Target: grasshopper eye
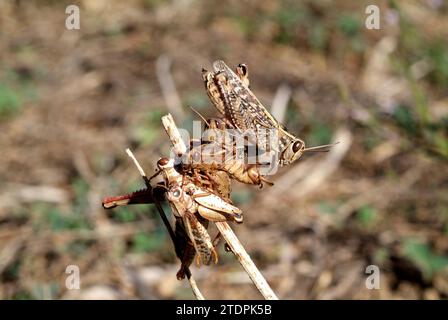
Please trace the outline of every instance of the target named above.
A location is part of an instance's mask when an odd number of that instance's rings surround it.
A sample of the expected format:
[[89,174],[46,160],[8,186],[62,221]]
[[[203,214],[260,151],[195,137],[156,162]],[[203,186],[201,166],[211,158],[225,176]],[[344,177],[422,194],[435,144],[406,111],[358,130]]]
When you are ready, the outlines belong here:
[[181,193],[180,189],[178,188],[176,189],[172,192],[172,195],[176,198],[180,197]]
[[242,74],[240,75],[246,76],[248,72],[247,67],[245,64],[239,64],[238,66],[239,72]]
[[170,160],[166,158],[162,158],[158,160],[157,165],[158,167],[162,167],[167,165],[169,161]]
[[300,151],[303,147],[303,143],[300,141],[295,141],[292,147],[293,152],[296,153]]

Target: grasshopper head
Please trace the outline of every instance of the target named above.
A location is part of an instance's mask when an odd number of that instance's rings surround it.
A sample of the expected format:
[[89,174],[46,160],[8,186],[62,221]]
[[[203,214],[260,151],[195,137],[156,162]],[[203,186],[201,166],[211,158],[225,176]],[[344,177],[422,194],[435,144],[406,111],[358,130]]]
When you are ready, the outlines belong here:
[[282,165],[287,165],[295,161],[300,158],[303,153],[305,149],[305,142],[300,139],[296,138],[289,143],[282,153],[280,157],[280,162],[281,160]]
[[249,75],[248,68],[246,64],[239,64],[236,69],[236,72],[242,82],[243,82],[248,88],[250,84],[249,79]]
[[173,167],[174,165],[174,161],[172,159],[164,158],[160,158],[157,163],[157,166],[159,170],[162,170],[166,168]]

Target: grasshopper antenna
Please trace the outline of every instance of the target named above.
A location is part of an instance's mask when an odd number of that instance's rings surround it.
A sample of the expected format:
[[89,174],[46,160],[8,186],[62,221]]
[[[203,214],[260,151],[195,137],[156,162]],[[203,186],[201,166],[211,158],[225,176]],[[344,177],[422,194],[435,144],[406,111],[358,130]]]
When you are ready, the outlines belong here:
[[206,117],[203,117],[201,113],[191,106],[188,107],[195,113],[205,122],[208,127],[210,127],[210,126],[209,122],[204,118]]
[[157,170],[152,176],[148,178],[148,181],[150,181],[154,178],[158,176],[160,173],[161,175],[162,170]]
[[330,149],[332,147],[339,143],[340,142],[335,142],[337,143],[323,145],[307,148],[304,149],[303,152],[328,152]]

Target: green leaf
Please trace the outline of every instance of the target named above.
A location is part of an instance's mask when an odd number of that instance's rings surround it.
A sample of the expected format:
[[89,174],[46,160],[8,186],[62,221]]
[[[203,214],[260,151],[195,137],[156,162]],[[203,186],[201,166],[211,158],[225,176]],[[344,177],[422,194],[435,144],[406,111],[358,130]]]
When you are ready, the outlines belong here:
[[445,157],[448,158],[448,137],[447,137],[442,133],[435,133],[433,137],[433,141],[435,145],[437,152],[438,152]]
[[434,275],[436,273],[448,267],[448,256],[436,255],[432,250],[427,244],[419,242],[413,239],[405,240],[404,247],[404,254],[418,266],[420,267],[424,274],[427,279],[431,279]]
[[318,49],[323,49],[327,46],[328,42],[328,37],[329,39],[328,33],[326,29],[323,25],[318,24],[314,25],[313,25],[309,33],[309,42],[311,46],[312,47]]
[[58,231],[63,230],[84,229],[89,229],[89,224],[86,218],[82,215],[74,213],[69,214],[65,214],[61,213],[58,209],[51,209],[46,212],[46,220],[50,225],[50,229]]
[[430,78],[434,83],[438,85],[442,88],[448,86],[448,47],[445,43],[445,41],[437,40],[434,44],[429,45],[428,50],[428,56],[434,69],[430,73]]
[[135,134],[137,138],[142,144],[147,145],[153,143],[158,136],[160,131],[159,132],[160,120],[164,112],[160,109],[154,109],[147,113],[143,120],[137,127],[135,130]]
[[308,139],[310,147],[312,145],[317,145],[330,143],[332,136],[332,129],[328,126],[322,123],[317,123],[316,121],[312,127]]
[[358,211],[356,216],[359,222],[364,226],[370,226],[375,221],[377,217],[377,213],[375,209],[375,208],[369,206],[365,206],[361,208]]
[[345,34],[350,37],[355,35],[359,32],[361,24],[361,23],[357,17],[350,15],[343,15],[338,21],[338,26],[341,31]]
[[321,202],[319,203],[318,204],[318,208],[319,212],[321,212],[325,214],[335,214],[337,211],[337,207],[335,204],[328,202]]
[[87,196],[90,189],[90,187],[88,183],[84,180],[83,179],[78,177],[79,178],[75,178],[72,182],[72,187],[74,194],[74,207],[73,212],[77,213],[78,215],[82,215],[88,206],[88,201]]
[[0,85],[0,117],[3,117],[8,116],[14,113],[18,112],[21,106],[21,100],[17,93],[8,87],[3,85]]
[[119,208],[115,209],[115,214],[117,218],[118,221],[126,223],[129,222],[131,222],[136,220],[136,213],[128,207],[117,207]]
[[408,107],[402,106],[398,106],[394,111],[394,112],[393,116],[396,122],[409,133],[412,134],[416,134],[417,130],[417,124],[415,120],[413,115]]
[[[133,243],[133,250],[136,252],[146,252],[155,250],[159,248],[162,244],[164,242],[165,236],[162,232],[158,232],[156,231],[149,235],[145,233],[139,233],[134,236]],[[162,229],[159,230],[162,231]]]

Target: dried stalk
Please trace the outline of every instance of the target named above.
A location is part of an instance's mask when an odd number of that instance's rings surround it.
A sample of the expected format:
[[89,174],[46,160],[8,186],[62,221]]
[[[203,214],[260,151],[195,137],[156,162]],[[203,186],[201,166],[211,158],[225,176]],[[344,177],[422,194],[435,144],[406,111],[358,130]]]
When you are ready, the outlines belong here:
[[[254,284],[266,300],[278,300],[278,298],[271,288],[250,257],[235,234],[226,222],[216,222],[216,226],[225,240],[236,256],[239,262],[245,270]],[[169,114],[162,117],[162,123],[173,145],[176,155],[180,156],[183,153],[178,153],[179,150],[184,150],[186,153],[186,147],[184,141],[180,138],[180,134],[172,116]]]
[[[167,229],[174,246],[176,246],[176,242],[175,238],[176,236],[173,229],[166,216],[157,198],[158,197],[153,197],[155,205],[164,224]],[[199,300],[205,300],[205,299],[198,287],[196,282],[191,273],[188,267],[185,267],[185,275],[186,275],[192,290],[198,301]],[[126,149],[126,152],[133,161],[137,168],[144,181],[147,188],[152,189],[150,182],[143,169],[139,163],[130,149]]]
[[156,74],[161,88],[162,94],[165,100],[167,108],[171,112],[177,117],[184,119],[185,117],[185,113],[182,107],[182,103],[176,88],[174,80],[172,76],[171,69],[171,59],[165,55],[161,55],[156,62]]
[[254,284],[266,300],[278,300],[278,298],[269,285],[266,280],[255,265],[239,240],[228,224],[225,222],[215,222],[216,225],[219,231],[237,258],[240,263],[247,273]]
[[292,93],[292,89],[289,85],[285,84],[283,84],[278,87],[271,106],[271,115],[281,123],[283,122],[287,107],[291,97]]
[[171,142],[173,144],[174,150],[173,150],[176,155],[176,156],[180,156],[186,153],[187,148],[183,140],[171,114],[168,114],[162,117],[162,123]]

